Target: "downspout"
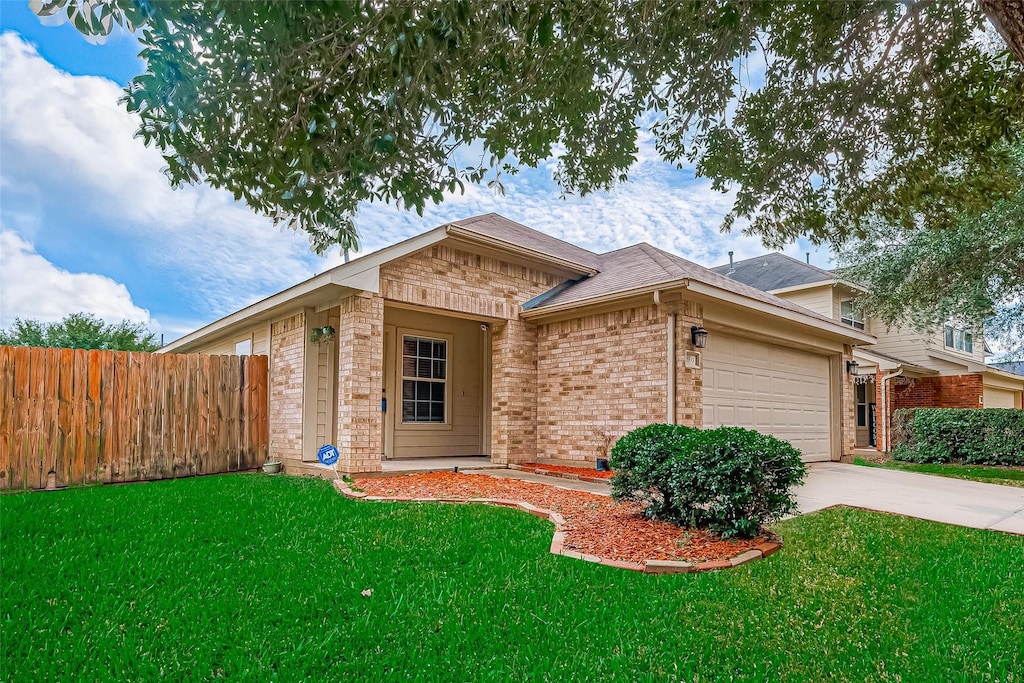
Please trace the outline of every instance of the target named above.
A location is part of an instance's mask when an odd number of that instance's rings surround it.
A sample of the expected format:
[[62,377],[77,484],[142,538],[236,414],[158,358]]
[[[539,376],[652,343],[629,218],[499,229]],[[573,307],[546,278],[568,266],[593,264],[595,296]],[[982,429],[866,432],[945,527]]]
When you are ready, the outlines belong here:
[[888,380],[902,375],[904,370],[901,366],[900,369],[886,375],[881,378],[882,392],[882,407],[883,417],[882,422],[882,440],[883,452],[887,453],[891,450],[890,445],[889,413],[888,406],[888,393],[887,388],[888,384]]
[[[666,391],[667,399],[666,404],[667,424],[675,424],[676,386],[676,368],[675,337],[676,313],[671,312],[667,314],[667,347],[666,351],[667,365],[667,382]],[[654,301],[656,305],[661,306],[660,290],[654,290]]]

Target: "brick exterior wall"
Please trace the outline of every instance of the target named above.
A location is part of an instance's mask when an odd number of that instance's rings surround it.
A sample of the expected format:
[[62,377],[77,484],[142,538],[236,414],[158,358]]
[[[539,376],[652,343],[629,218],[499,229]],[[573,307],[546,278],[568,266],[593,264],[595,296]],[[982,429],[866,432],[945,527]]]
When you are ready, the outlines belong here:
[[682,303],[673,308],[659,307],[653,304],[542,325],[539,331],[537,359],[537,452],[538,458],[592,464],[597,457],[605,457],[616,440],[631,429],[667,419],[668,406],[667,373],[668,313],[676,312],[676,420],[684,425],[701,426],[701,370],[685,367],[685,352],[690,349],[690,326],[699,323],[700,308],[696,304]]
[[305,335],[305,315],[300,313],[276,322],[271,327],[270,351],[269,424],[270,445],[269,456],[284,461],[301,461],[302,452],[303,402],[303,380],[306,342]]
[[851,454],[856,446],[856,406],[855,379],[846,370],[848,362],[853,360],[852,349],[847,346],[840,358],[840,366],[839,371],[841,379],[840,407],[839,405],[841,424],[841,456]]
[[[912,379],[899,377],[889,380],[888,395],[888,405],[883,407],[881,380],[885,373],[880,370],[876,376],[876,396],[877,410],[885,420],[887,439],[891,440],[892,417],[896,410],[907,408],[982,408],[983,380],[980,374],[972,374],[917,378]],[[879,438],[877,449],[882,451],[884,443]]]
[[381,293],[385,300],[485,317],[518,321],[522,303],[555,287],[567,278],[562,276],[441,245],[436,245],[417,253],[384,265],[380,269]]
[[339,350],[338,369],[338,447],[340,455],[337,469],[350,473],[381,471],[382,416],[380,407],[383,363],[383,299],[378,295],[354,295],[341,301],[337,340]]
[[536,326],[521,320],[511,320],[494,328],[492,338],[491,419],[491,461],[503,464],[534,461],[538,458],[537,403],[538,367],[538,335]]

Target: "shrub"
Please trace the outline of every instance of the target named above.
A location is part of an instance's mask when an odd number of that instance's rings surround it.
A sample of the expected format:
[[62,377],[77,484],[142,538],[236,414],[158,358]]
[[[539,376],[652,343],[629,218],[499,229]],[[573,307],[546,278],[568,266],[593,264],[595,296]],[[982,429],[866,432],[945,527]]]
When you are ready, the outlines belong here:
[[957,463],[968,464],[1024,466],[1024,411],[1016,409],[935,409],[919,408],[901,418],[910,420],[905,442],[898,444],[893,453],[894,459],[922,463]]
[[610,483],[612,497],[617,501],[629,500],[637,502],[644,506],[644,515],[658,519],[674,519],[680,516],[669,495],[669,464],[682,454],[687,434],[696,430],[682,425],[652,424],[631,431],[619,439],[612,449],[609,464],[614,473]]
[[694,527],[704,526],[725,536],[752,537],[765,525],[793,511],[797,507],[790,489],[803,481],[806,471],[800,451],[787,442],[747,429],[728,427],[704,430],[664,425],[652,425],[627,434],[616,445],[612,452],[613,464],[612,495],[615,500],[632,500],[646,504],[645,514],[654,518]]
[[674,504],[685,513],[680,521],[690,526],[705,526],[725,536],[753,537],[764,526],[795,510],[796,503],[790,489],[804,480],[806,469],[799,450],[787,442],[755,431],[736,427],[720,427],[715,429],[698,431],[689,438],[687,455],[673,462],[670,478],[671,496]]

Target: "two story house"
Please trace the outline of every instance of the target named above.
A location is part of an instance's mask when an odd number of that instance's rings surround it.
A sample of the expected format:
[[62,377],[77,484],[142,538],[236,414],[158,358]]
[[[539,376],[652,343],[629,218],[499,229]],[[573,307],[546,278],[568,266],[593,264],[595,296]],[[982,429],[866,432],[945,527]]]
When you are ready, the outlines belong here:
[[907,327],[891,327],[857,310],[856,299],[864,290],[860,285],[838,278],[833,271],[822,269],[780,253],[773,253],[734,262],[714,268],[715,272],[774,295],[873,336],[876,343],[855,345],[847,373],[853,385],[855,448],[889,450],[892,441],[891,416],[896,409],[916,407],[977,408],[985,407],[1022,408],[1024,377],[985,364],[985,346],[980,328],[951,323],[930,332],[923,332]]

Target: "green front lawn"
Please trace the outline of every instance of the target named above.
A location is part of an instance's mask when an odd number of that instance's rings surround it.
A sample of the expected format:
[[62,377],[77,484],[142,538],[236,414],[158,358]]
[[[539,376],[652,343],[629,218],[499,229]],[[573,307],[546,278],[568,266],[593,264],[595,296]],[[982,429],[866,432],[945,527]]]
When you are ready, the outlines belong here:
[[858,465],[937,475],[946,477],[1013,486],[1024,487],[1024,469],[1019,469],[973,465],[937,464],[926,464],[912,463],[892,460],[881,463],[874,463],[856,457],[854,463]]
[[371,503],[343,500],[327,482],[278,476],[231,475],[0,497],[0,542],[2,677],[8,680],[130,680],[231,678],[245,680],[612,680],[635,681],[836,680],[1015,680],[1024,669],[1024,538],[856,510],[834,509],[777,525],[787,544],[780,554],[730,571],[708,574],[652,577],[550,555],[551,524],[515,510],[471,505]]

